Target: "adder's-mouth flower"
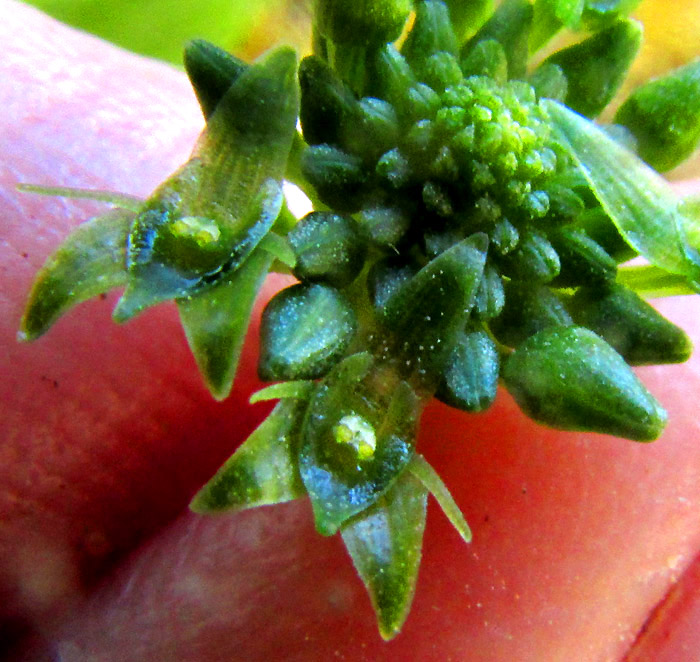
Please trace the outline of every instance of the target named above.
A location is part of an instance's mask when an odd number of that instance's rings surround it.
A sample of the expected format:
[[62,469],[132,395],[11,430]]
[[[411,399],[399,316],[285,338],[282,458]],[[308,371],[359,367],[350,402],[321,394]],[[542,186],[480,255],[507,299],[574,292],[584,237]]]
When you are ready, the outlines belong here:
[[[298,66],[299,108],[294,53],[284,48],[249,66],[204,43],[194,42],[186,51],[186,65],[208,123],[190,161],[143,203],[119,197],[119,209],[77,229],[39,274],[22,327],[27,339],[40,335],[68,306],[113,287],[127,285],[114,316],[120,322],[165,299],[175,299],[192,349],[215,397],[224,397],[230,388],[255,294],[269,269],[289,270],[301,281],[275,295],[262,315],[259,372],[263,379],[278,382],[253,397],[281,402],[195,498],[191,507],[200,513],[275,503],[309,495],[320,534],[340,533],[373,600],[383,637],[395,636],[408,613],[417,575],[428,491],[434,495],[466,541],[470,531],[442,482],[415,449],[417,424],[424,404],[432,396],[467,412],[486,410],[494,400],[499,378],[527,415],[546,425],[651,441],[662,432],[667,416],[629,366],[684,361],[692,351],[687,336],[644,301],[640,295],[696,292],[700,278],[698,204],[680,205],[659,173],[686,159],[700,141],[700,63],[693,63],[639,88],[621,105],[611,125],[594,121],[614,97],[641,44],[641,27],[627,16],[638,1],[505,0],[494,12],[491,1],[418,0],[408,31],[409,0],[316,1],[313,52]],[[284,207],[280,181],[286,178],[299,185],[315,203],[315,211],[297,221]],[[531,64],[529,58],[561,30],[587,31],[580,41]],[[622,264],[637,255],[648,264],[632,267]],[[298,114],[304,138],[294,132]]]

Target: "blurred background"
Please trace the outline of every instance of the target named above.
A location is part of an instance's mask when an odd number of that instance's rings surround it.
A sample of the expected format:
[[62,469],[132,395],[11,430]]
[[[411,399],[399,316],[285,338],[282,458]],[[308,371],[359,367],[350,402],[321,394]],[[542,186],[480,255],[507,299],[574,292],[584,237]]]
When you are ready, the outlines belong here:
[[[182,49],[185,42],[194,37],[205,38],[249,61],[270,47],[283,43],[295,46],[301,54],[310,50],[310,21],[312,0],[27,0],[33,5],[64,22],[100,36],[124,48],[180,66]],[[634,14],[645,26],[645,43],[633,70],[619,97],[623,99],[640,82],[663,73],[700,56],[700,0],[644,0]],[[669,174],[674,178],[700,175],[700,160],[695,159]]]

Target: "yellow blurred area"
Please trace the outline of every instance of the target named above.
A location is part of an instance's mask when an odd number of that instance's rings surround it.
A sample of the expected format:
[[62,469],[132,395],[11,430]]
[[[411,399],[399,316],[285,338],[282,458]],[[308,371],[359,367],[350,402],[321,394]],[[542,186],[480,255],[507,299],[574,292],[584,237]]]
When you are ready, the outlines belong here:
[[[633,15],[644,24],[645,37],[641,52],[625,85],[619,98],[623,99],[637,86],[650,78],[657,77],[690,61],[700,57],[700,0],[645,0]],[[700,176],[700,155],[697,154],[665,176],[673,180],[691,178]]]
[[700,0],[645,0],[634,14],[645,26],[645,39],[639,59],[632,76],[636,83],[661,74],[700,56]]
[[311,11],[312,0],[288,0],[279,4],[271,2],[269,10],[264,11],[254,30],[250,32],[248,39],[242,48],[238,48],[236,54],[246,60],[251,60],[270,48],[282,44],[294,46],[302,56],[311,52]]

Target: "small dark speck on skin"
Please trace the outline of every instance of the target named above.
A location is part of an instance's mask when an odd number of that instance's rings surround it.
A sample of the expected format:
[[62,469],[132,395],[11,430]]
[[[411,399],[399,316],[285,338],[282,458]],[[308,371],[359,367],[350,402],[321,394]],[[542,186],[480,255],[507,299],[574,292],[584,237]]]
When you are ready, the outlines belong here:
[[52,384],[54,388],[58,388],[59,386],[59,382],[44,375],[41,377],[41,381],[53,383]]
[[522,487],[521,489],[521,493],[523,494],[527,494],[527,489],[526,487]]
[[490,521],[490,517],[487,513],[483,518],[483,520],[486,524],[487,523]]
[[102,300],[106,300],[107,298],[107,293],[100,293],[99,297],[101,301]]
[[27,259],[29,256],[30,255],[26,252],[24,252],[21,254],[22,258]]

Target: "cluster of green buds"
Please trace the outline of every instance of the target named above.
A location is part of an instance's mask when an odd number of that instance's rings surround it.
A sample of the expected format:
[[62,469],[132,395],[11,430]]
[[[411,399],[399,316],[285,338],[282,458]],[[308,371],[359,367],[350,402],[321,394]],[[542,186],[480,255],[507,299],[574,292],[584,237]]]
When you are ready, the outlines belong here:
[[[117,286],[127,287],[113,314],[124,322],[153,304],[174,298],[191,347],[211,392],[220,399],[229,394],[256,293],[270,269],[293,274],[299,281],[271,298],[261,318],[259,376],[274,383],[251,398],[280,400],[270,415],[196,496],[191,508],[205,513],[273,504],[308,495],[320,534],[340,533],[376,609],[381,634],[388,639],[399,631],[409,610],[417,575],[428,493],[433,494],[465,540],[472,534],[448,491],[416,448],[416,430],[423,406],[433,397],[467,412],[483,411],[494,402],[499,380],[534,421],[562,429],[595,431],[647,442],[659,437],[667,415],[629,366],[684,361],[692,351],[686,334],[646,303],[642,296],[698,292],[700,281],[698,206],[691,201],[681,206],[658,173],[682,162],[700,141],[700,62],[640,87],[621,105],[611,125],[593,122],[615,95],[640,46],[641,27],[627,16],[637,1],[504,0],[495,11],[491,0],[361,0],[316,0],[313,53],[297,65],[293,51],[282,48],[250,66],[208,44],[194,41],[187,49],[184,62],[208,123],[190,160],[146,201],[105,193],[84,194],[113,202],[117,209],[80,227],[47,263],[38,278],[21,328],[24,338],[34,339],[71,305]],[[312,212],[298,220],[285,207],[282,180],[295,182],[315,204]],[[585,31],[584,38],[530,66],[528,59],[561,30]],[[637,255],[646,259],[645,265],[617,266]]]

